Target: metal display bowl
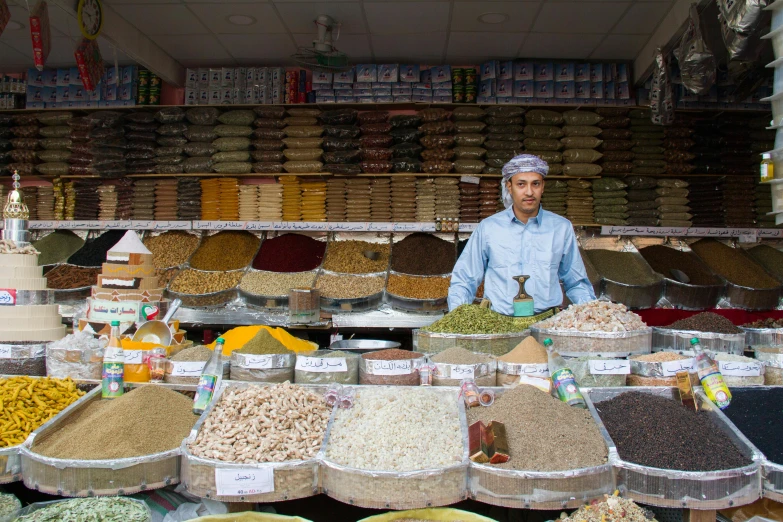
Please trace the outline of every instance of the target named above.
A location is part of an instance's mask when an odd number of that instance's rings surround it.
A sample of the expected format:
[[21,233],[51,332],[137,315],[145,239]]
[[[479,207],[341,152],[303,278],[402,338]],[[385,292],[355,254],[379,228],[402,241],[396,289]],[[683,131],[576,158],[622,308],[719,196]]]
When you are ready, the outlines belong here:
[[653,329],[649,327],[640,330],[617,332],[587,332],[562,330],[538,327],[534,325],[531,329],[532,336],[540,343],[549,337],[553,342],[554,347],[561,356],[577,357],[585,355],[600,355],[605,357],[618,358],[626,357],[630,355],[638,355],[651,353],[652,333]]
[[730,334],[670,329],[658,327],[654,327],[652,335],[652,351],[656,352],[665,350],[674,351],[688,351],[692,350],[690,342],[694,337],[698,338],[703,349],[715,352],[723,352],[740,355],[744,352],[746,344],[744,333]]
[[[277,295],[255,294],[242,288],[242,283],[247,276],[254,273],[261,273],[268,274],[272,276],[283,276],[289,274],[284,274],[259,270],[249,268],[245,274],[239,284],[239,295],[244,300],[248,307],[264,310],[279,311],[288,309],[289,301],[288,292],[284,295]],[[305,272],[312,272],[312,278],[309,285],[303,286],[313,286],[318,271],[314,270]]]
[[329,347],[330,350],[337,350],[356,353],[360,354],[389,349],[400,349],[401,343],[393,341],[362,339],[350,339],[348,340],[342,340],[332,343]]
[[[31,434],[21,448],[22,472],[25,486],[34,490],[53,495],[72,497],[127,495],[177,484],[180,476],[180,447],[163,452],[137,457],[118,459],[96,460],[77,460],[52,458],[43,456],[34,452],[33,448],[36,438],[43,438],[55,431],[68,420],[68,416],[83,409],[92,402],[101,400],[101,391],[100,386],[92,391],[76,404],[69,406],[67,415],[61,415],[52,422],[46,424]],[[184,386],[156,384],[154,386],[165,386],[182,393],[195,390],[195,386]],[[133,387],[126,384],[126,392]]]
[[714,308],[723,296],[725,292],[725,284],[704,286],[687,284],[679,282],[669,278],[664,278],[663,297],[676,308],[687,310],[702,310]]
[[[181,300],[183,306],[193,308],[209,308],[224,305],[236,299],[238,295],[238,286],[241,279],[232,287],[215,292],[203,294],[187,294],[178,292],[171,290],[172,283],[185,272],[183,271],[170,281],[166,289],[166,295],[172,300],[177,298]],[[189,269],[197,272],[212,273],[243,273],[245,269],[222,272],[216,271],[206,271],[190,268]]]
[[755,350],[757,348],[764,348],[783,347],[783,328],[752,328],[739,326],[739,328],[745,332],[745,340],[746,344],[751,350]]
[[728,282],[726,286],[726,297],[732,308],[738,308],[751,311],[758,310],[769,310],[774,309],[778,306],[783,295],[783,287],[779,287],[768,289],[758,289],[741,286]]
[[[389,302],[392,308],[405,312],[437,314],[448,310],[447,295],[433,299],[424,299],[402,296],[391,293],[388,289],[388,280],[386,293]],[[419,279],[427,279],[434,278],[449,279],[451,275],[429,276],[421,276],[411,275],[393,272],[390,272],[389,279],[394,275]]]
[[642,309],[653,308],[659,300],[663,290],[663,280],[649,285],[630,285],[617,282],[604,278],[602,279],[602,295],[608,297],[612,302],[621,303],[632,309]]
[[322,275],[327,275],[345,277],[361,277],[363,278],[376,277],[384,279],[383,284],[380,291],[374,294],[355,298],[343,298],[327,297],[321,294],[320,299],[321,309],[328,312],[339,313],[358,312],[377,309],[383,303],[384,289],[386,285],[387,272],[367,274],[344,274],[320,270],[315,283],[317,289],[318,281]]
[[617,486],[626,497],[640,503],[661,507],[709,510],[722,509],[752,503],[760,497],[761,471],[762,456],[749,444],[747,440],[719,411],[701,392],[697,391],[695,397],[703,413],[712,416],[720,430],[729,437],[752,463],[743,467],[717,471],[693,472],[649,467],[626,461],[621,458],[598,413],[595,404],[631,391],[661,396],[679,401],[678,388],[660,387],[634,387],[630,388],[596,388],[583,390],[586,403],[609,447],[610,462],[616,471]]
[[531,330],[501,334],[476,334],[472,335],[428,332],[416,328],[413,332],[413,349],[418,352],[431,354],[438,353],[452,347],[460,347],[472,352],[497,356],[504,355],[510,351],[526,338],[530,336]]

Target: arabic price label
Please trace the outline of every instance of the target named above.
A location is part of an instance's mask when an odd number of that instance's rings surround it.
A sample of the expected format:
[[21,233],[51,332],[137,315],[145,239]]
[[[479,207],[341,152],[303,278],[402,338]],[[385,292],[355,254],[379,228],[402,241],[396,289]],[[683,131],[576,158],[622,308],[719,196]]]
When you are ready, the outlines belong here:
[[189,376],[196,377],[200,376],[207,361],[198,361],[194,362],[188,361],[170,361],[170,374],[176,376],[182,376],[187,377]]
[[274,492],[274,471],[270,468],[262,468],[215,468],[215,475],[216,491],[218,496],[246,496]]
[[624,360],[589,360],[590,374],[601,375],[629,375],[631,372],[630,361]]
[[131,364],[138,365],[143,364],[143,350],[124,350],[124,364]]
[[471,379],[475,378],[474,366],[470,365],[452,365],[451,370],[450,379]]
[[664,377],[674,377],[678,371],[686,371],[693,372],[695,368],[693,358],[680,360],[660,362]]
[[12,357],[12,345],[6,344],[0,344],[0,359],[8,359]]
[[273,368],[273,356],[269,355],[254,355],[242,354],[241,361],[238,367],[250,369],[268,369]]
[[297,356],[295,369],[300,371],[321,373],[344,372],[348,371],[347,363],[345,358],[327,358],[311,357]]
[[741,377],[748,376],[760,376],[761,372],[762,364],[757,362],[749,363],[726,361],[717,361],[718,363],[720,372],[725,376],[737,376]]
[[390,376],[401,375],[407,375],[413,373],[413,364],[411,360],[405,360],[387,361],[375,360],[370,362],[369,368],[372,375]]

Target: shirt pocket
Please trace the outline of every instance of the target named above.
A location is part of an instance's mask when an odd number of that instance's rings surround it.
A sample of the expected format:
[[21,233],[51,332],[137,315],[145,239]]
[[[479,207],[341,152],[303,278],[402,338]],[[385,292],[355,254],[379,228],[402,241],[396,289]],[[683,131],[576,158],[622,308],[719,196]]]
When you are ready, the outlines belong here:
[[555,256],[554,252],[548,251],[534,251],[534,260],[537,265],[547,269],[557,269],[559,265],[559,256]]

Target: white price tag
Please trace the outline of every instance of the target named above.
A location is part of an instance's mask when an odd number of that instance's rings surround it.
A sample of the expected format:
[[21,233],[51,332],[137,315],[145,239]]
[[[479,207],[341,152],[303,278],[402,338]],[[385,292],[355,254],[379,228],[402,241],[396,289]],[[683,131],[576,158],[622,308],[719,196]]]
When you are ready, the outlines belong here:
[[376,361],[370,361],[370,369],[372,375],[390,376],[401,375],[407,375],[413,373],[413,364],[412,360],[405,360],[383,361],[380,360]]
[[238,468],[215,468],[215,474],[216,492],[218,496],[246,496],[274,492],[274,471],[270,468],[250,468],[246,469]]
[[174,376],[189,377],[199,377],[201,374],[206,363],[206,361],[187,362],[185,361],[170,361],[170,374]]
[[124,364],[130,364],[139,365],[143,363],[143,350],[124,350]]
[[460,177],[460,182],[467,183],[475,184],[479,184],[480,182],[480,178],[475,176],[470,176],[464,175]]
[[452,365],[450,379],[471,379],[475,378],[474,366],[468,365]]
[[718,363],[720,372],[725,376],[760,376],[762,369],[762,363],[758,362],[749,363],[726,361],[717,361]]
[[0,289],[0,306],[4,305],[7,306],[12,306],[16,304],[16,289]]
[[0,359],[8,359],[12,357],[12,345],[6,344],[0,344]]
[[297,356],[295,369],[300,371],[326,373],[337,372],[348,372],[346,358],[327,358],[311,357]]
[[684,371],[693,372],[695,369],[695,362],[693,358],[673,361],[666,361],[661,363],[664,377],[675,377],[677,372]]
[[273,356],[269,355],[243,355],[243,362],[239,363],[239,367],[243,368],[252,369],[269,369],[273,367]]
[[631,372],[630,361],[624,360],[590,360],[589,365],[591,374],[598,375],[629,375]]

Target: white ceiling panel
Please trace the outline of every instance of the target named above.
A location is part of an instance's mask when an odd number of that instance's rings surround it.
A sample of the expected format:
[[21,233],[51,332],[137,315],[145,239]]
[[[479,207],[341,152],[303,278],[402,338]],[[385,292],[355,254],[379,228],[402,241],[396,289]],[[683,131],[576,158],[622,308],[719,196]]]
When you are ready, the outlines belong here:
[[226,50],[220,41],[213,35],[202,35],[197,38],[187,40],[175,35],[160,35],[154,37],[154,42],[172,57],[184,65],[201,65],[202,60],[205,64],[208,62],[213,65],[224,61],[226,65],[234,65],[234,61],[232,57]]
[[492,33],[470,32],[452,32],[449,37],[447,52],[447,61],[450,55],[458,56],[474,56],[478,58],[514,58],[525,37],[525,33]]
[[650,37],[646,35],[607,35],[606,39],[600,43],[590,56],[591,59],[602,60],[634,60]]
[[668,3],[656,3],[646,2],[644,3],[635,3],[622,18],[615,28],[613,32],[620,34],[651,34],[669,10],[670,6]]
[[0,63],[5,68],[17,70],[22,70],[33,67],[32,59],[24,54],[17,51],[12,47],[4,44],[3,45],[4,39],[0,39]]
[[291,63],[290,56],[297,50],[289,34],[258,34],[256,35],[218,35],[219,39],[233,57],[241,64],[255,65],[266,64],[274,65]]
[[113,8],[130,23],[134,25],[143,33],[149,35],[164,35],[171,34],[175,35],[204,34],[208,32],[206,28],[194,14],[185,5],[172,5],[168,4],[158,5],[117,5]]
[[[375,34],[392,35],[401,35],[419,33],[444,32],[448,30],[450,5],[446,3],[434,2],[387,2],[380,3],[366,3],[364,7],[371,33]],[[400,40],[406,39],[400,36]]]
[[532,31],[542,33],[586,33],[605,34],[615,25],[631,4],[630,2],[597,2],[581,1],[579,2],[545,3],[534,24]]
[[[524,32],[530,30],[534,19],[542,3],[538,1],[497,2],[455,1],[453,10],[451,26],[451,31]],[[492,24],[481,22],[478,17],[487,13],[496,13],[508,15],[508,19],[504,22]]]
[[[373,60],[369,39],[369,35],[354,35],[342,34],[339,38],[335,45],[338,50],[347,54],[351,62],[365,62]],[[298,46],[307,47],[311,47],[314,36],[313,34],[297,34],[293,36]]]
[[[46,62],[46,67],[70,67],[76,65],[74,55],[76,44],[67,37],[52,37],[51,44],[51,49]],[[24,37],[10,39],[2,38],[2,41],[26,57],[31,68],[33,65],[32,50],[32,46],[29,34]]]
[[374,55],[377,60],[394,60],[402,62],[413,61],[412,57],[421,57],[419,61],[427,63],[441,64],[446,42],[446,32],[440,33],[432,33],[401,36],[391,35],[372,35],[371,38]]
[[328,4],[313,2],[291,2],[280,4],[276,7],[287,29],[293,33],[309,33],[314,35],[317,29],[314,22],[318,15],[322,14],[329,15],[341,24],[340,34],[363,34],[368,33],[360,3],[332,2]]
[[519,56],[525,58],[581,59],[587,58],[603,38],[603,35],[583,34],[564,34],[530,33],[526,38]]
[[[232,34],[285,33],[286,29],[271,4],[251,4],[229,3],[221,3],[217,4],[193,4],[186,8],[193,12],[210,31],[217,34]],[[255,19],[255,23],[248,25],[237,25],[228,21],[228,17],[233,15],[248,16]]]

